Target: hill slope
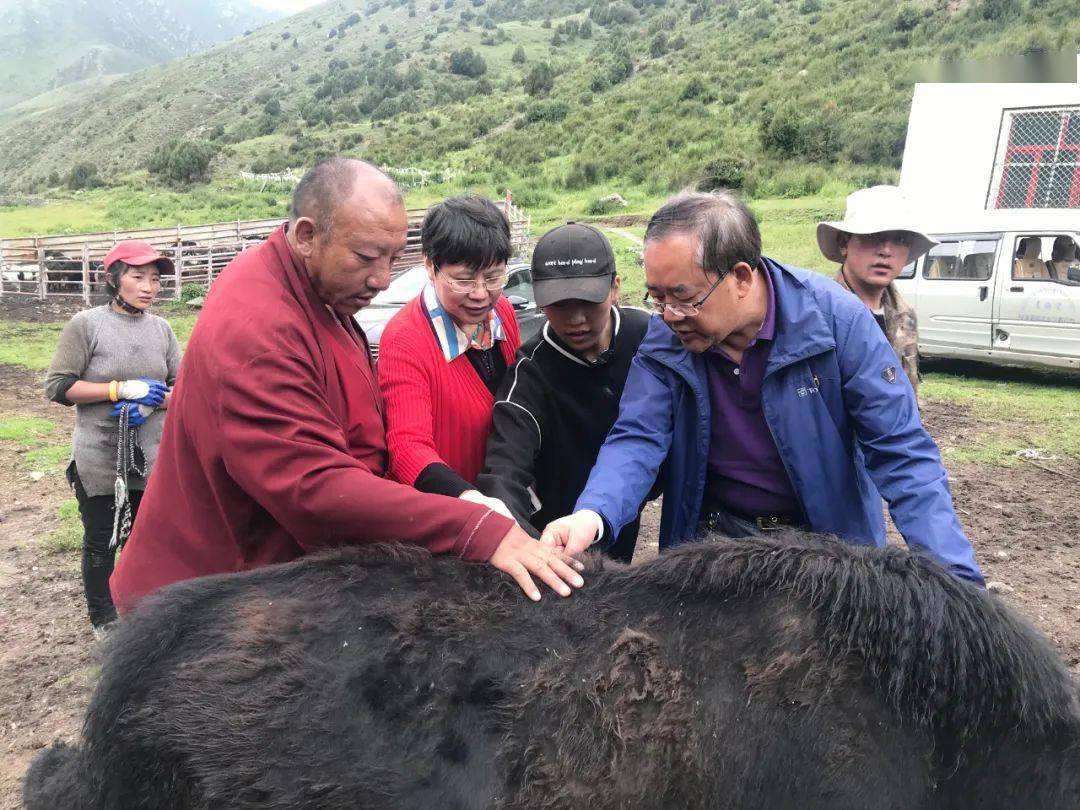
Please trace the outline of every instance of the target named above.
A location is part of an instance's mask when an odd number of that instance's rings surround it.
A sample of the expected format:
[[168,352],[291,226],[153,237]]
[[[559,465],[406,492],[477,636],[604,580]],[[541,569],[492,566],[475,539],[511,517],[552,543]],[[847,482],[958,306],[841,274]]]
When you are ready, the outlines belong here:
[[[213,167],[220,178],[248,168],[274,170],[305,165],[323,153],[345,152],[383,163],[455,173],[462,184],[515,182],[515,188],[584,187],[611,179],[661,190],[707,178],[726,185],[813,182],[821,173],[847,172],[855,183],[891,176],[900,158],[915,65],[937,59],[1016,53],[1036,47],[1057,50],[1080,41],[1080,23],[1069,0],[979,0],[970,6],[950,0],[914,0],[884,7],[872,0],[617,0],[372,0],[362,3],[337,0],[269,25],[237,41],[122,78],[82,99],[29,109],[0,129],[0,186],[35,187],[52,171],[66,172],[77,159],[93,161],[108,179],[140,167],[155,148],[173,136],[211,142],[217,151]],[[119,126],[122,111],[135,109],[139,116]]]
[[174,57],[188,55],[266,23],[279,16],[263,11],[245,0],[194,0],[0,0],[0,111],[43,92],[90,78],[131,72]]

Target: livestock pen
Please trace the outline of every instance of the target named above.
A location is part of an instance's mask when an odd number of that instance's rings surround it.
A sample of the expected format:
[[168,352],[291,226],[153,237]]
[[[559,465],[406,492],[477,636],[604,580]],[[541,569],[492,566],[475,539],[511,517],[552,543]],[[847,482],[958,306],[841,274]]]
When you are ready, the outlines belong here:
[[[286,219],[274,218],[122,231],[9,238],[0,240],[0,296],[19,296],[45,300],[50,298],[81,299],[88,305],[101,286],[102,260],[113,245],[120,241],[133,239],[146,241],[174,261],[175,274],[162,278],[163,295],[179,299],[184,285],[195,284],[210,286],[231,260],[241,252],[264,241]],[[511,227],[511,240],[515,255],[527,255],[530,245],[531,217],[513,203],[509,192],[502,204]],[[420,230],[426,209],[409,209],[407,247],[394,263],[392,276],[421,261]]]

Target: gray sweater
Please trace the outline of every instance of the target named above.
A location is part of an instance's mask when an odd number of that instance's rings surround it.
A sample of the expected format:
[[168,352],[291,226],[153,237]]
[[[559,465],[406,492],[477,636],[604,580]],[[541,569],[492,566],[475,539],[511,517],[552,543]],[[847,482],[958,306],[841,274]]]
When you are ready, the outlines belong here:
[[[179,343],[168,322],[153,314],[132,315],[115,311],[108,305],[78,312],[63,330],[45,381],[46,396],[51,400],[69,406],[73,404],[66,397],[68,389],[78,380],[95,383],[142,378],[159,379],[171,387],[175,381],[181,355]],[[109,416],[115,403],[105,402],[76,406],[76,425],[73,440],[72,456],[80,479],[88,496],[112,495],[116,476],[117,421]],[[138,429],[140,443],[146,459],[148,476],[160,441],[167,411],[158,409]],[[129,488],[144,489],[145,480],[136,476],[129,478]]]

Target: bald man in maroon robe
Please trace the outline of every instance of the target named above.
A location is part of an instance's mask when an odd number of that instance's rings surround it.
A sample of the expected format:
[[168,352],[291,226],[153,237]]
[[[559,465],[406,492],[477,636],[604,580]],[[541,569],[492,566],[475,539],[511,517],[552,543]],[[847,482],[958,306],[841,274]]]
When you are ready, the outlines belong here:
[[408,220],[401,193],[389,178],[365,162],[332,157],[310,170],[294,191],[290,219],[262,245],[240,255],[227,267],[210,292],[183,359],[155,465],[131,536],[109,584],[121,615],[154,591],[179,580],[281,563],[328,547],[376,541],[403,541],[472,561],[487,562],[512,575],[531,599],[541,598],[532,574],[564,596],[582,584],[576,562],[536,542],[511,521],[482,504],[431,494],[388,480],[383,406],[365,337],[351,317],[389,284],[391,264],[405,249]]

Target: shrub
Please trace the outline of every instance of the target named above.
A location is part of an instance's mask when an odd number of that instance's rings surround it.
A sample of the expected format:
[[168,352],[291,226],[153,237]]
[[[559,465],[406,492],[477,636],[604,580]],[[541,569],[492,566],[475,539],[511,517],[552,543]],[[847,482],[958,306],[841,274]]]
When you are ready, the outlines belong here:
[[512,62],[516,64],[522,64],[526,62],[527,57],[523,46],[518,45],[512,56]]
[[726,155],[716,158],[706,163],[702,170],[702,176],[698,184],[698,189],[705,191],[721,188],[739,189],[743,187],[750,166],[749,161],[744,158]]
[[524,78],[523,85],[525,92],[531,96],[546,96],[554,87],[555,74],[551,65],[546,62],[541,62],[533,65]]
[[608,197],[601,197],[593,200],[586,206],[586,214],[599,216],[608,214],[622,209],[625,204]]
[[564,120],[567,116],[569,112],[569,107],[566,102],[559,100],[550,100],[548,101],[538,101],[529,106],[526,112],[526,118],[528,122],[532,123],[544,121],[555,122]]
[[174,183],[189,183],[206,178],[211,160],[216,150],[210,143],[179,139],[174,139],[159,147],[151,156],[147,164],[149,171],[167,181]]
[[76,190],[94,188],[102,186],[103,182],[98,174],[98,168],[95,164],[87,162],[80,162],[73,167],[67,176],[66,183],[69,189]]
[[473,78],[477,78],[485,73],[487,69],[485,60],[469,46],[464,49],[452,52],[450,56],[450,72],[454,74]]
[[194,299],[207,296],[208,290],[208,285],[204,284],[187,283],[182,285],[181,290],[181,300],[186,303]]
[[918,10],[910,3],[904,3],[897,11],[893,24],[894,29],[898,31],[910,31],[916,27],[920,20],[920,15]]

